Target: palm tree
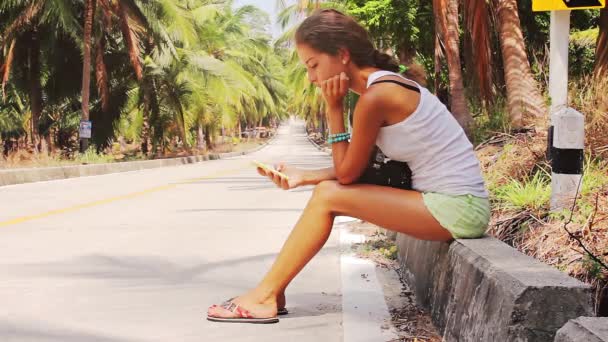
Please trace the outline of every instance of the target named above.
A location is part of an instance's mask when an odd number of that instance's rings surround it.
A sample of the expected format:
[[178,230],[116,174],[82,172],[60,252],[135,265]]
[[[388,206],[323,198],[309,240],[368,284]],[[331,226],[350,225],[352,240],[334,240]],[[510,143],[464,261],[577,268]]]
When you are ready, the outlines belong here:
[[505,80],[507,91],[507,103],[511,124],[515,127],[521,127],[531,123],[543,124],[543,119],[547,113],[547,109],[539,90],[537,83],[532,74],[525,47],[525,43],[521,28],[516,0],[493,0],[497,16],[497,23],[504,67]]
[[[0,49],[7,52],[5,59],[6,61],[0,69],[2,82],[3,94],[5,95],[5,89],[14,68],[25,70],[24,76],[26,83],[24,87],[29,95],[31,117],[29,130],[30,134],[30,140],[37,152],[42,148],[39,130],[39,122],[43,108],[42,79],[41,40],[47,40],[50,36],[65,33],[74,37],[78,30],[73,9],[68,0],[58,0],[48,4],[43,0],[16,0],[0,2]],[[23,57],[16,59],[16,54]]]
[[[82,87],[82,112],[81,121],[88,121],[89,119],[90,74],[91,64],[91,45],[93,22],[97,0],[85,0],[84,40],[83,45],[83,64]],[[85,152],[88,148],[88,138],[80,138],[80,153]]]
[[[132,81],[139,83],[146,82],[141,59],[154,54],[158,54],[160,50],[167,49],[175,57],[175,43],[178,42],[186,46],[190,45],[195,38],[194,26],[191,15],[186,7],[179,2],[168,0],[138,1],[122,0],[91,0],[87,14],[96,17],[95,8],[99,8],[102,20],[97,21],[98,25],[89,27],[85,24],[85,42],[91,43],[91,36],[97,36],[95,47],[95,71],[97,90],[101,101],[99,110],[101,115],[96,115],[96,127],[105,126],[105,130],[93,132],[98,144],[98,148],[105,146],[113,134],[112,121],[120,118],[114,113],[110,113],[109,108],[113,105],[109,101],[114,98],[110,95],[109,75],[113,70],[108,70],[105,60],[106,37],[112,37],[118,39],[117,34],[121,36],[124,43],[123,48],[127,53],[134,77]],[[149,103],[155,95],[151,93],[155,90],[153,84],[145,84],[140,88],[144,93],[143,100],[146,104],[143,109],[144,119],[142,129],[142,150],[144,154],[148,153],[150,142],[150,116],[155,104]],[[85,120],[89,88],[87,79],[90,75],[91,55],[85,44],[84,55],[85,62],[83,66],[84,73],[83,78],[83,120]],[[126,100],[122,93],[119,97]],[[123,67],[120,63],[117,67]],[[119,28],[116,33],[115,27]],[[145,47],[142,52],[141,46]]]
[[160,49],[146,57],[143,70],[143,80],[136,91],[130,92],[131,97],[129,114],[135,107],[150,115],[153,151],[164,149],[165,135],[177,133],[184,147],[188,148],[191,141],[196,140],[197,148],[212,147],[213,137],[223,127],[232,134],[240,128],[242,121],[254,125],[279,112],[279,108],[284,91],[276,58],[269,46],[269,38],[261,36],[259,28],[251,25],[261,17],[258,9],[248,5],[233,11],[230,3],[204,2],[191,9],[196,39],[185,44],[182,40],[172,49]]

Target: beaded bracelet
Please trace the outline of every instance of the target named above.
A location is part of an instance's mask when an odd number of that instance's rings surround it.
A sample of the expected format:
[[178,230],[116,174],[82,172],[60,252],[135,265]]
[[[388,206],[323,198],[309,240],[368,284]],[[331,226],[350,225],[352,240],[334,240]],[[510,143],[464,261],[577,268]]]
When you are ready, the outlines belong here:
[[346,141],[350,139],[350,133],[340,133],[336,134],[330,134],[327,140],[327,143],[331,145],[332,144],[337,142]]

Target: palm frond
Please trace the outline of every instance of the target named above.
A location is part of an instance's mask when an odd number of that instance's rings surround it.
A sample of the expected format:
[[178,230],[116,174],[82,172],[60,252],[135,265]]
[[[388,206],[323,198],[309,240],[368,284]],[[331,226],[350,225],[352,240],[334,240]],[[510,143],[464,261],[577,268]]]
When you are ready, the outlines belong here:
[[78,15],[76,11],[76,8],[71,0],[46,0],[44,1],[36,0],[44,3],[44,8],[41,14],[40,23],[53,27],[56,32],[62,32],[68,34],[73,39],[79,41],[82,36],[82,28],[78,20]]
[[224,5],[220,4],[204,4],[206,5],[198,6],[196,9],[192,10],[192,15],[194,22],[198,25],[204,25],[209,22],[216,18],[217,16],[221,14],[223,9]]
[[141,81],[142,77],[142,68],[140,60],[139,49],[139,42],[129,23],[129,17],[127,12],[127,8],[121,0],[118,5],[118,9],[120,20],[121,31],[126,42],[127,47],[131,63],[133,67],[138,81]]
[[6,28],[0,37],[0,41],[5,42],[12,41],[19,33],[23,31],[30,26],[40,12],[44,5],[44,1],[39,0],[32,2],[20,13],[18,17],[13,20]]
[[177,2],[173,0],[157,0],[162,10],[162,20],[171,40],[182,42],[183,46],[187,48],[195,44],[197,37],[192,14]]

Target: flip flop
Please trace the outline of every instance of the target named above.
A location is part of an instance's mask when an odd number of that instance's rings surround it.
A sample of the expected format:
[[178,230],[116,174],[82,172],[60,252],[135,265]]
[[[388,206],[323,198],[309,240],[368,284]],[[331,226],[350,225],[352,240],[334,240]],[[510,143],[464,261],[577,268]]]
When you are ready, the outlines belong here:
[[[289,313],[289,311],[284,307],[282,308],[278,308],[277,313],[278,316],[288,315]],[[224,302],[225,303],[223,304],[232,302],[236,297],[232,297]]]
[[279,319],[275,316],[276,317],[261,318],[257,318],[253,317],[249,311],[243,308],[238,305],[231,302],[226,302],[219,306],[229,311],[238,316],[239,317],[223,317],[207,316],[207,320],[215,322],[228,323],[242,323],[263,324],[267,324],[278,323]]

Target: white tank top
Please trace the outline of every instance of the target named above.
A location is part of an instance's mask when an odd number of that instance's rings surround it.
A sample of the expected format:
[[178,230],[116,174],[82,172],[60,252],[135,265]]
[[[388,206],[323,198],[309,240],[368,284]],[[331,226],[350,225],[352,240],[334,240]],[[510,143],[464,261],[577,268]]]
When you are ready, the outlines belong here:
[[[415,111],[408,117],[399,123],[381,128],[375,143],[389,159],[407,162],[412,172],[412,187],[419,192],[433,192],[451,195],[462,195],[469,194],[480,197],[488,197],[482,176],[479,163],[472,146],[461,127],[453,116],[441,101],[426,89],[414,82],[420,90],[420,101]],[[394,75],[408,80],[399,74],[387,71],[378,71],[371,74],[368,79],[367,88],[378,78],[389,75]]]

